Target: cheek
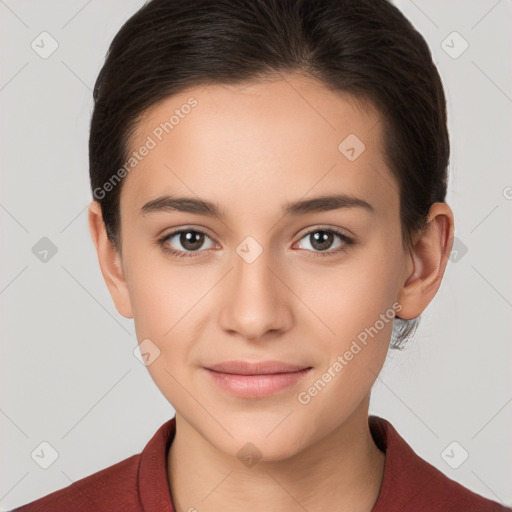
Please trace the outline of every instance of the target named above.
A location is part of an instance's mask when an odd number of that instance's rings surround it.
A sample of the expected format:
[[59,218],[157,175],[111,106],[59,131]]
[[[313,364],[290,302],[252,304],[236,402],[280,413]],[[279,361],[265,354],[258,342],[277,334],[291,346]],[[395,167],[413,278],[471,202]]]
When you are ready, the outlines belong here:
[[135,249],[130,253],[130,257],[126,264],[129,283],[130,298],[133,309],[134,321],[137,330],[144,337],[154,337],[158,339],[164,339],[172,336],[173,332],[179,327],[182,317],[184,323],[189,321],[189,313],[209,288],[208,283],[212,280],[206,271],[198,272],[193,265],[180,265],[172,262],[165,257],[158,247],[145,251]]
[[130,292],[135,326],[140,340],[140,336],[158,339],[162,337],[175,324],[174,315],[182,302],[177,299],[178,290],[172,288],[165,278],[155,280],[153,275],[145,271],[141,271],[132,276],[131,290]]
[[[396,273],[398,253],[389,236],[382,236],[347,255],[346,261],[335,265],[296,265],[283,274],[284,279],[293,284],[292,288],[302,304],[298,306],[296,320],[309,318],[308,323],[316,323],[316,332],[321,338],[335,340],[336,344],[344,345],[366,328],[370,328],[393,304],[397,288]],[[179,332],[201,308],[195,308],[219,279],[214,267],[202,264],[180,265],[169,261],[156,249],[142,251],[130,246],[130,259],[125,262],[129,278],[130,299],[133,307],[135,327],[140,336],[161,339]]]
[[335,374],[333,389],[359,389],[363,392],[367,392],[380,370],[385,360],[393,327],[394,318],[399,309],[396,299],[398,287],[399,270],[401,263],[399,250],[392,240],[383,237],[376,240],[347,259],[345,263],[336,267],[319,268],[313,273],[309,271],[307,279],[297,282],[297,294],[312,313],[307,312],[308,324],[312,339],[316,341],[326,357],[324,360],[325,372],[340,355],[343,368],[339,373],[332,369]]
[[314,420],[322,430],[329,431],[345,421],[349,416],[368,395],[385,361],[393,326],[393,320],[395,315],[392,274],[384,271],[375,272],[375,266],[368,266],[361,261],[360,265],[353,265],[330,272],[331,278],[323,280],[317,274],[316,287],[311,286],[311,282],[303,284],[299,292],[301,298],[317,316],[307,313],[312,342],[317,344],[321,362],[312,380],[300,389],[303,393],[299,401],[300,410]]
[[130,294],[133,310],[134,325],[138,341],[150,347],[150,353],[156,354],[147,366],[149,374],[166,399],[177,409],[186,409],[193,406],[187,402],[188,395],[183,392],[183,386],[187,387],[189,356],[196,340],[195,330],[200,323],[201,307],[198,303],[209,287],[205,284],[203,275],[203,284],[198,283],[200,277],[188,267],[188,271],[178,267],[159,263],[150,264],[133,259],[130,274]]
[[398,275],[396,269],[398,265],[394,255],[383,257],[384,251],[376,251],[374,256],[370,251],[365,255],[362,251],[341,265],[316,269],[307,273],[307,277],[296,281],[294,289],[303,303],[313,314],[307,315],[317,320],[318,332],[326,339],[335,340],[336,344],[343,346],[366,329],[371,327],[385,314],[388,320],[384,327],[379,321],[378,327],[385,332],[392,328],[391,321],[394,311],[393,306],[397,292]]
[[334,388],[346,389],[358,388],[362,391],[367,390],[378,373],[386,357],[396,312],[389,289],[389,284],[385,279],[378,283],[367,273],[358,274],[353,272],[340,272],[341,277],[337,283],[335,278],[327,283],[313,294],[312,287],[305,285],[301,296],[303,301],[316,315],[307,314],[309,326],[307,330],[323,355],[321,372],[327,371],[336,360],[342,362],[330,371],[336,374]]

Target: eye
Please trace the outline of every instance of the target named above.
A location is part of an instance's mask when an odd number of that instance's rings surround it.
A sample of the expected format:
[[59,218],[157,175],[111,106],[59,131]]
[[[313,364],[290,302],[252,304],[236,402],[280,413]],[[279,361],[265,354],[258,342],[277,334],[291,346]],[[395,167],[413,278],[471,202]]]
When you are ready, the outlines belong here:
[[[314,252],[314,256],[327,256],[345,251],[347,247],[355,243],[353,239],[347,236],[337,229],[329,228],[318,228],[312,231],[311,231],[301,238],[301,241],[306,240],[309,244]],[[337,237],[341,242],[337,248],[332,250],[328,250],[333,244]],[[300,247],[304,248],[308,249],[308,247]]]
[[[178,257],[187,257],[194,256],[194,253],[203,252],[199,250],[203,245],[206,238],[211,239],[205,232],[197,229],[180,229],[169,234],[162,238],[158,241],[164,250]],[[212,241],[214,248],[217,244]]]
[[[190,257],[196,256],[201,250],[207,238],[213,244],[205,249],[219,247],[205,232],[199,229],[194,229],[188,228],[174,231],[158,240],[159,245],[168,253],[179,258]],[[311,231],[301,238],[299,242],[303,240],[307,240],[312,248],[313,256],[328,256],[342,252],[346,250],[348,246],[353,245],[355,241],[338,230],[331,228],[317,228]],[[336,238],[341,242],[335,250],[328,250],[333,244]],[[304,248],[308,249],[308,247],[299,247]]]

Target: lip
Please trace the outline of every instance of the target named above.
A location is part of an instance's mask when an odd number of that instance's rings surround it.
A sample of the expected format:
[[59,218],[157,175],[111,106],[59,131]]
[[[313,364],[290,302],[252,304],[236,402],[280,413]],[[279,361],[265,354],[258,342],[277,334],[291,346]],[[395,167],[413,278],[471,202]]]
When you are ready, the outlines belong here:
[[255,362],[235,361],[227,361],[206,367],[207,369],[226,374],[247,375],[261,375],[296,372],[310,367],[303,365],[292,364],[276,360],[270,360],[266,361]]
[[235,396],[246,398],[261,398],[270,396],[298,384],[313,368],[301,365],[294,365],[278,361],[265,361],[257,363],[249,363],[241,361],[231,361],[204,368],[214,383],[223,390]]

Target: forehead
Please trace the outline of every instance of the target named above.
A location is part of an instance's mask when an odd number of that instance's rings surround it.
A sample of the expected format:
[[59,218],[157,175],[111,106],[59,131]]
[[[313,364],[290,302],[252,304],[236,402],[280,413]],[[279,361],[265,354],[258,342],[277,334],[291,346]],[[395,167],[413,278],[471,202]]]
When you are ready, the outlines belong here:
[[[129,145],[130,151],[139,152],[139,159],[125,179],[120,201],[132,209],[138,209],[146,202],[163,194],[194,195],[236,208],[271,209],[273,202],[283,203],[308,195],[320,195],[337,191],[363,197],[378,209],[398,200],[397,186],[384,160],[381,117],[375,109],[349,95],[328,90],[318,81],[299,75],[286,75],[275,79],[235,86],[218,84],[192,88],[163,100],[145,112],[139,121]],[[150,148],[140,157],[143,146]]]

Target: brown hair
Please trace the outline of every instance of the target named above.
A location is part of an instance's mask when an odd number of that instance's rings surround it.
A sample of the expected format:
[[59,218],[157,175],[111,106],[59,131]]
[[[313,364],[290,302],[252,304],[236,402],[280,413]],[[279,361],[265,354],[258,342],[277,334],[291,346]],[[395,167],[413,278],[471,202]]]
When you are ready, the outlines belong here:
[[[435,202],[445,202],[449,151],[445,98],[442,83],[426,42],[399,10],[387,0],[150,0],[123,25],[112,41],[94,88],[94,108],[90,128],[89,151],[91,191],[100,204],[108,236],[119,251],[121,247],[119,205],[123,174],[118,171],[126,164],[129,141],[143,113],[158,102],[193,86],[212,84],[236,84],[261,80],[276,73],[301,73],[316,79],[331,90],[348,92],[357,99],[370,102],[381,113],[387,162],[399,185],[401,226],[404,250],[410,250],[413,234],[424,228],[430,207]],[[420,318],[405,321],[396,317],[391,347],[400,348],[417,327]],[[120,183],[112,185],[114,176]]]

